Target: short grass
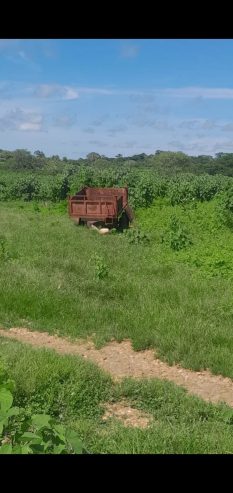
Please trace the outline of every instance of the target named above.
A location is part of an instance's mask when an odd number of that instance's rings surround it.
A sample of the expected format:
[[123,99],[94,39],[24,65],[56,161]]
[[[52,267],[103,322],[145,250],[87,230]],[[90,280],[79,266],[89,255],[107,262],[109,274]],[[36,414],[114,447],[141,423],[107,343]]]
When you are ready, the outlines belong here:
[[[224,405],[214,405],[206,403],[199,399],[187,395],[185,391],[171,383],[157,380],[146,380],[134,381],[127,379],[120,384],[114,384],[111,379],[94,365],[78,357],[58,355],[49,350],[33,349],[18,342],[0,338],[0,359],[8,370],[9,376],[16,381],[15,404],[28,407],[37,412],[48,412],[57,419],[77,430],[87,449],[92,453],[131,454],[168,454],[200,454],[233,453],[233,410]],[[151,427],[145,429],[127,428],[117,420],[112,418],[103,422],[104,403],[123,400],[127,400],[131,406],[150,413],[152,417]]]
[[[196,209],[183,211],[180,207],[173,208],[164,201],[156,201],[152,209],[137,211],[137,223],[145,230],[151,232],[152,240],[149,246],[129,244],[124,234],[102,236],[85,228],[77,227],[69,220],[64,203],[56,206],[19,203],[0,204],[1,234],[5,239],[6,258],[0,259],[0,324],[5,327],[22,326],[76,338],[80,337],[93,336],[97,345],[104,344],[112,338],[119,340],[130,338],[135,349],[156,348],[160,357],[170,363],[174,362],[195,370],[209,368],[214,372],[233,378],[233,299],[232,295],[233,281],[231,277],[222,276],[221,268],[215,268],[216,277],[211,277],[208,269],[198,267],[191,259],[197,256],[205,264],[208,251],[212,249],[222,255],[228,255],[230,260],[233,243],[231,232],[217,222],[214,201],[198,205]],[[181,252],[173,252],[160,241],[160,234],[169,223],[169,217],[175,212],[187,223],[193,237],[193,246]],[[99,280],[96,276],[95,267],[90,260],[94,253],[101,256],[109,269],[108,277]]]

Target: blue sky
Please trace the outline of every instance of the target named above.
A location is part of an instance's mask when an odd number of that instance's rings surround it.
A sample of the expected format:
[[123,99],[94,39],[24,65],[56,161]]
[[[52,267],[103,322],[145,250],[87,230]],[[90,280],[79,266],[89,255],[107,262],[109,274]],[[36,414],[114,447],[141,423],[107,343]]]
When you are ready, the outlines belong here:
[[218,152],[233,152],[233,40],[204,40],[178,39],[174,40],[144,39],[125,40],[117,39],[92,39],[6,40],[0,41],[0,149],[26,148],[33,152],[38,149],[44,151],[46,155],[58,154],[72,158],[85,157],[87,153],[94,151],[108,156],[137,154],[143,152],[150,154],[158,150],[182,151],[188,154],[214,154]]

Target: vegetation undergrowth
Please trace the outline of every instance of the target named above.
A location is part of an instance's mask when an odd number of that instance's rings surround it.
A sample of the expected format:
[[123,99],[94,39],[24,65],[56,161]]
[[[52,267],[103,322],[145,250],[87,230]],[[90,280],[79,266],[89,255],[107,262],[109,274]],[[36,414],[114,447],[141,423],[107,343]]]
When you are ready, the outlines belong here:
[[[135,225],[128,231],[136,231],[129,240],[131,233],[105,236],[93,235],[88,229],[74,226],[67,216],[65,203],[50,205],[38,204],[40,211],[35,212],[32,203],[21,202],[1,204],[1,231],[4,247],[0,260],[0,315],[1,325],[7,327],[20,326],[78,338],[92,336],[98,347],[114,338],[119,341],[126,338],[131,338],[134,349],[155,348],[160,357],[171,363],[179,363],[194,370],[208,368],[217,373],[233,377],[233,359],[232,355],[233,339],[231,330],[233,309],[232,292],[233,273],[232,264],[232,231],[221,219],[218,213],[220,197],[212,200],[172,206],[167,198],[157,199],[150,208],[137,209]],[[162,238],[174,215],[191,236],[192,243],[178,250],[163,242]],[[7,251],[7,261],[3,260]]]
[[[213,405],[186,394],[185,390],[165,381],[144,379],[137,381],[127,379],[116,385],[112,380],[94,365],[78,357],[58,355],[52,351],[32,348],[26,345],[0,337],[0,355],[1,363],[4,367],[4,380],[1,376],[0,403],[5,402],[5,414],[10,414],[0,439],[0,453],[74,453],[74,447],[77,453],[109,453],[113,454],[176,453],[233,453],[233,410],[225,405]],[[118,403],[123,402],[140,411],[148,413],[151,418],[148,428],[127,427],[116,416],[103,421],[106,403]],[[4,398],[1,393],[3,389],[8,389]]]

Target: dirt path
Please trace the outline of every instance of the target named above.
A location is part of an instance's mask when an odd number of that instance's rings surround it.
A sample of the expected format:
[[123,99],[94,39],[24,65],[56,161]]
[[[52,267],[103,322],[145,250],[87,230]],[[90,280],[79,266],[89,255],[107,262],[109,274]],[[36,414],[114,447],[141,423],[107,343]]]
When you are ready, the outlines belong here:
[[150,350],[135,352],[132,348],[130,341],[127,340],[120,343],[113,341],[102,348],[97,350],[92,342],[82,341],[72,342],[67,339],[55,336],[52,336],[45,332],[30,331],[22,328],[13,328],[9,330],[0,329],[0,336],[8,337],[38,347],[43,347],[55,350],[59,353],[66,354],[79,355],[92,361],[111,374],[112,377],[118,380],[125,377],[140,378],[157,378],[171,381],[185,388],[191,394],[196,395],[205,400],[215,403],[223,401],[233,408],[233,382],[231,379],[213,375],[208,371],[196,372],[182,368],[176,365],[171,366],[155,358],[154,351]]

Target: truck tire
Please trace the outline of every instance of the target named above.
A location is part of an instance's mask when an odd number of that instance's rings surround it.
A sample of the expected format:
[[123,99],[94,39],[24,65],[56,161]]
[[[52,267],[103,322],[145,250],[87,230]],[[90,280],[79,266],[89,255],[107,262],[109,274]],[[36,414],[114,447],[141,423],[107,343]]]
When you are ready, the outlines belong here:
[[129,226],[129,219],[125,211],[124,211],[121,216],[119,220],[119,230],[123,231],[123,230],[128,228]]

